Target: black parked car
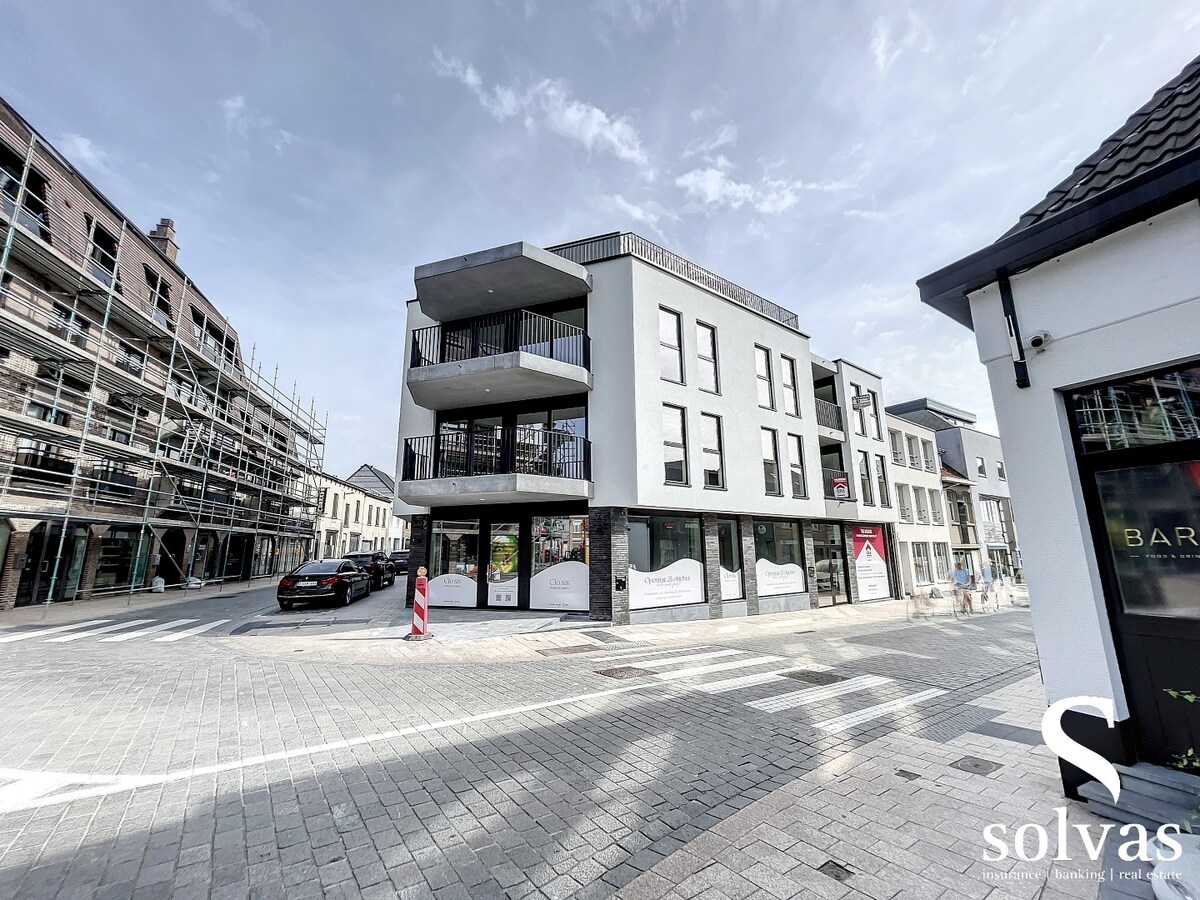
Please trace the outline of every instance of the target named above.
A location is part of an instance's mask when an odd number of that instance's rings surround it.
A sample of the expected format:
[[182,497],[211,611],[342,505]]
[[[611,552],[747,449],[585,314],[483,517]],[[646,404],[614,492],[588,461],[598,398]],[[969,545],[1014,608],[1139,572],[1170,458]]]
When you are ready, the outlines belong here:
[[379,589],[393,585],[396,579],[396,569],[386,554],[381,551],[356,551],[346,555],[342,558],[350,560],[367,570],[371,577],[374,588]]
[[353,561],[342,559],[327,559],[304,563],[279,580],[277,591],[277,600],[282,610],[290,610],[296,602],[309,602],[323,600],[333,600],[341,605],[349,605],[356,597],[369,595],[372,588],[371,575]]
[[389,557],[394,566],[397,573],[407,573],[409,568],[410,551],[393,551]]

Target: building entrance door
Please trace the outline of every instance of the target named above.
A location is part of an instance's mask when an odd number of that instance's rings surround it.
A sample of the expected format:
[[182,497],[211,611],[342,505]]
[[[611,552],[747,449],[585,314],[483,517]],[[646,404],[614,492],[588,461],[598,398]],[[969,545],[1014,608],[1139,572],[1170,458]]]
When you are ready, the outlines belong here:
[[812,527],[815,565],[815,598],[818,606],[825,607],[848,602],[850,598],[847,589],[846,569],[842,527],[839,523],[814,523]]
[[60,524],[41,524],[31,532],[27,548],[27,563],[19,579],[16,600],[17,606],[74,599],[78,590],[86,548],[87,530],[85,526],[69,526],[65,534]]
[[1126,695],[1129,704],[1137,753],[1142,761],[1173,766],[1200,745],[1200,704],[1187,702],[1179,694],[1199,693],[1196,661],[1200,656],[1200,367],[1151,375],[1076,392],[1070,397],[1080,471]]

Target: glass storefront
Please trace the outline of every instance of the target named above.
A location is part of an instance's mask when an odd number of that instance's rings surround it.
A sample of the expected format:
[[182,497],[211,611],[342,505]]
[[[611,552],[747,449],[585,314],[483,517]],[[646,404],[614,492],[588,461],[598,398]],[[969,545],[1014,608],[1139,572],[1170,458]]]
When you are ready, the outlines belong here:
[[490,547],[487,574],[487,606],[492,607],[516,607],[518,603],[518,592],[521,569],[519,559],[519,522],[491,523],[489,543]]
[[430,606],[474,607],[478,606],[477,589],[479,534],[480,521],[447,521],[435,520],[432,524],[430,537],[428,578]]
[[805,592],[807,588],[804,569],[803,544],[799,522],[755,519],[753,524],[756,560],[755,565],[758,597],[766,597]]
[[589,607],[589,586],[588,577],[589,553],[588,520],[587,516],[558,516],[554,517],[533,517],[532,574],[530,579],[529,604],[531,609],[587,611]]
[[630,608],[637,609],[701,603],[706,602],[703,564],[703,546],[699,516],[648,515],[629,515],[629,585]]
[[812,523],[811,527],[814,549],[815,591],[815,605],[823,607],[848,602],[849,596],[847,586],[843,529],[840,523],[827,523]]
[[743,589],[740,529],[736,519],[717,519],[717,532],[721,586],[721,599],[724,601],[741,599],[744,595]]

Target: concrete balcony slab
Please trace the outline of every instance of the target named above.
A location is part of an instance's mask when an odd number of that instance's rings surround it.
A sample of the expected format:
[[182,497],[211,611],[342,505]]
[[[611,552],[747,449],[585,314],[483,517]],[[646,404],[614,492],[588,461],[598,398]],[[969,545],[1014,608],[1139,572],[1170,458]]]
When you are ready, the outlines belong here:
[[587,480],[527,474],[499,474],[402,481],[397,484],[397,495],[404,503],[423,507],[480,505],[545,501],[590,500],[592,496],[592,482]]
[[479,405],[575,394],[592,390],[593,378],[588,370],[580,366],[521,351],[484,357],[410,368],[407,375],[407,384],[415,402],[426,409],[443,410]]

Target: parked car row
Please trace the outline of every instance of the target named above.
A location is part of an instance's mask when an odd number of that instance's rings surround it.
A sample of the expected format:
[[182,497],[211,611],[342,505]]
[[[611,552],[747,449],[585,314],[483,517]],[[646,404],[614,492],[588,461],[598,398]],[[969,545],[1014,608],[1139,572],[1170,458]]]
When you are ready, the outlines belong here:
[[[281,578],[277,587],[277,601],[281,610],[288,611],[298,602],[308,603],[331,600],[338,605],[347,606],[356,598],[368,596],[373,589],[381,589],[395,584],[398,567],[388,555],[381,551],[362,551],[348,554],[340,559],[321,559],[303,563]],[[404,553],[404,571],[407,572],[407,553]]]

